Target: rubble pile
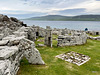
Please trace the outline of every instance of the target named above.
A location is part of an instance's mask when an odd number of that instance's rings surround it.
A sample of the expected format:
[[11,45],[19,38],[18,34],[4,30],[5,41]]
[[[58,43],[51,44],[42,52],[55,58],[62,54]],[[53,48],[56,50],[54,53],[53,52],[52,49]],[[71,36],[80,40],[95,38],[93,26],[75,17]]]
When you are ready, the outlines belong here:
[[88,60],[89,62],[90,57],[89,56],[78,53],[71,51],[73,52],[67,52],[63,54],[57,55],[56,57],[69,62],[75,64],[79,66],[87,62]]

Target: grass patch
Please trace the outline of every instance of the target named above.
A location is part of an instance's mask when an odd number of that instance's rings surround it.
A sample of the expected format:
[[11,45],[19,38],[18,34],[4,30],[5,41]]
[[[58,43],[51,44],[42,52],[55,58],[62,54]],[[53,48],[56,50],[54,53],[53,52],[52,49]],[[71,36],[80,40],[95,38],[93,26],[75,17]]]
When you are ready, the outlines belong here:
[[[54,39],[53,42],[53,46],[52,48],[48,47],[37,47],[37,48],[41,54],[41,55],[43,59],[46,64],[47,65],[33,65],[29,64],[27,60],[24,58],[22,59],[19,72],[18,71],[18,75],[100,75],[100,41],[94,40],[87,40],[87,43],[85,45],[77,46],[71,46],[63,47],[59,47],[55,46],[57,45],[57,40]],[[82,54],[87,55],[91,58],[89,61],[84,64],[80,66],[78,66],[76,65],[65,61],[57,58],[55,58],[55,56],[63,53],[68,52],[68,51],[72,51],[77,52]],[[37,44],[41,42],[36,42],[38,41],[34,42]],[[53,35],[54,38],[56,38],[58,37]],[[40,38],[38,39],[42,39],[44,38]],[[42,41],[41,43],[43,43]]]

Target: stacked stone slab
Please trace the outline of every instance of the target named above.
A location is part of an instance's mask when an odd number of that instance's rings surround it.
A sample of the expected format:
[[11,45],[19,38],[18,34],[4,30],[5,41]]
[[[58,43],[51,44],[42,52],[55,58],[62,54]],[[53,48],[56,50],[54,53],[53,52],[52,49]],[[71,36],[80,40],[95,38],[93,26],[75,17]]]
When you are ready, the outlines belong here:
[[57,46],[66,46],[79,45],[85,44],[87,40],[87,36],[85,32],[81,33],[77,33],[79,32],[75,33],[72,35],[59,35],[58,37],[58,41]]
[[47,26],[45,32],[45,37],[44,44],[48,46],[52,47],[52,28],[51,30],[50,26]]
[[32,41],[35,41],[36,39],[36,33],[34,28],[30,27],[21,27],[20,29],[14,32],[15,35],[19,37],[22,36],[24,36],[28,39]]
[[[11,47],[8,47],[8,46],[2,46],[2,47],[0,47],[0,62],[6,63],[1,66],[0,66],[0,75],[16,75],[16,73],[17,73],[18,69],[19,69],[20,61],[22,59],[22,56],[23,56],[23,51],[19,51],[18,47],[17,46],[11,46]],[[2,64],[2,63],[0,63],[0,65]],[[3,66],[3,67],[2,66]],[[4,69],[5,68],[5,69]]]
[[19,45],[19,49],[24,50],[24,55],[29,62],[29,63],[33,64],[37,64],[35,65],[39,64],[43,65],[44,63],[44,62],[41,57],[39,52],[35,47],[35,46],[34,42],[33,42],[29,40],[24,38],[24,39],[21,40]]
[[0,65],[3,65],[1,66],[0,67],[0,75],[16,75],[17,71],[18,72],[20,64],[20,60],[21,60],[23,56],[25,56],[29,62],[29,63],[34,64],[45,64],[41,57],[39,52],[35,47],[35,46],[34,42],[27,39],[23,36],[21,37],[16,37],[15,35],[12,35],[8,36],[2,39],[2,41],[0,41],[1,42],[3,43],[1,44],[0,45]]

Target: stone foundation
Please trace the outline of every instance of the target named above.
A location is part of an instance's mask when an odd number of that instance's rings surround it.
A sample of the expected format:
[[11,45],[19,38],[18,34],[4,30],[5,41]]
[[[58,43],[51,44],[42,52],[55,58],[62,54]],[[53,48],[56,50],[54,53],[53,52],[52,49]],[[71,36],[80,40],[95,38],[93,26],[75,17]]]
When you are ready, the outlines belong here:
[[90,57],[89,56],[78,53],[74,52],[66,52],[66,53],[58,55],[56,57],[69,62],[75,64],[79,66],[87,62],[88,60],[89,62]]

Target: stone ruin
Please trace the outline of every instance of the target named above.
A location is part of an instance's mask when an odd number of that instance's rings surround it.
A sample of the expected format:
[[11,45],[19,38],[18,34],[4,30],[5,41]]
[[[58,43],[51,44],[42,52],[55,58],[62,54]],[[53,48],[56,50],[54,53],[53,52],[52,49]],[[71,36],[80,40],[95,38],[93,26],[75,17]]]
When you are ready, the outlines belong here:
[[23,36],[21,37],[17,37],[13,35],[10,36],[10,35],[2,39],[2,41],[0,41],[0,66],[1,64],[0,69],[0,75],[16,75],[17,71],[18,72],[20,64],[20,61],[24,55],[26,58],[29,62],[29,63],[34,64],[43,64],[41,65],[45,64],[41,57],[39,52],[35,47],[35,46],[34,42],[31,41],[27,39]]
[[96,35],[100,35],[100,31],[86,31],[86,33],[94,36]]
[[45,35],[45,29],[41,27],[33,25],[32,28],[33,28],[35,33],[36,33],[36,38],[40,37],[44,37]]
[[45,32],[45,37],[44,44],[48,46],[52,47],[52,29],[48,26],[47,25]]
[[89,62],[90,57],[89,56],[78,53],[71,51],[73,52],[67,52],[63,54],[57,55],[56,57],[69,62],[75,64],[79,66],[87,62],[88,60]]
[[62,29],[59,29],[55,28],[53,29],[52,30],[52,34],[55,35],[61,35]]
[[95,40],[99,40],[100,42],[100,36],[96,37],[88,36],[88,39]]
[[40,53],[39,52],[35,47],[35,45],[33,41],[36,39],[36,32],[34,27],[26,27],[26,24],[22,24],[24,23],[20,21],[15,18],[8,18],[8,17],[4,15],[0,15],[0,30],[1,28],[0,35],[0,75],[16,75],[19,69],[20,63],[21,60],[24,55],[26,58],[29,62],[29,63],[34,64],[39,64],[43,65],[45,64],[41,57]]
[[[100,31],[86,31],[86,32],[88,36],[88,39],[96,40],[100,40]],[[96,35],[97,35],[97,37],[93,37]],[[89,36],[92,35],[94,36]],[[89,35],[88,35],[88,34],[89,34]]]
[[[59,35],[58,40],[58,44],[56,45],[61,46],[67,46],[78,45],[85,44],[87,39],[87,36],[85,32],[81,31],[71,30],[66,28],[64,29],[56,29],[56,28],[52,30],[48,25],[46,28],[47,29],[42,28],[38,26],[28,26],[22,22],[13,17],[9,18],[5,15],[0,15],[0,75],[16,75],[19,69],[20,63],[21,60],[24,55],[26,58],[29,62],[29,63],[34,64],[39,64],[43,65],[45,64],[41,57],[40,53],[39,52],[35,47],[34,40],[35,42],[36,38],[40,37],[44,37],[45,38],[44,41],[44,45],[42,44],[37,44],[40,46],[44,46],[46,45],[52,47],[52,33],[56,35]],[[77,64],[82,64],[77,60],[75,61],[79,63]],[[82,62],[83,62],[85,61],[82,61],[86,59],[82,59],[81,63]],[[82,55],[83,56],[82,58],[86,57]],[[75,59],[77,59],[76,57]],[[76,54],[77,56],[77,53]]]
[[87,41],[87,35],[85,31],[77,30],[71,30],[66,28],[64,29],[58,29],[54,28],[52,32],[54,35],[58,35],[58,41],[57,46],[67,46],[80,45],[85,44]]
[[70,34],[73,34],[71,35],[68,34],[64,35],[59,35],[58,37],[58,41],[57,46],[67,46],[80,45],[85,44],[87,41],[87,36],[85,32],[75,32]]

